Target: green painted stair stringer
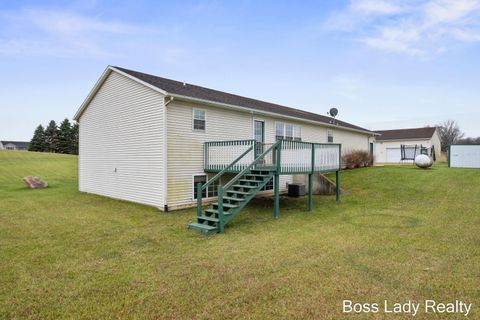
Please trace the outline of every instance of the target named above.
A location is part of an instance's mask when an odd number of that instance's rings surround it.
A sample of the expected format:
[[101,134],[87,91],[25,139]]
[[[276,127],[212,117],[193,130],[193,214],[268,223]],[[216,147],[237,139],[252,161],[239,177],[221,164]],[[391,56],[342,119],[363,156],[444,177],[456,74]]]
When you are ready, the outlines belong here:
[[[238,181],[238,185],[234,185],[230,188],[223,191],[226,195],[222,203],[224,207],[224,226],[236,217],[241,210],[257,195],[274,176],[274,171],[259,169],[254,169],[242,175]],[[202,216],[197,217],[197,223],[189,224],[189,228],[205,233],[218,233],[219,231],[218,210],[215,214],[217,205],[213,204],[203,212]],[[247,189],[248,191],[244,191],[234,190],[240,188],[243,190]],[[253,182],[257,183],[256,186],[251,186]],[[241,199],[241,201],[234,200],[231,198]],[[228,205],[237,205],[231,208]],[[261,180],[255,178],[260,176]],[[235,194],[235,197],[228,195]],[[253,179],[248,179],[248,177],[253,177]]]

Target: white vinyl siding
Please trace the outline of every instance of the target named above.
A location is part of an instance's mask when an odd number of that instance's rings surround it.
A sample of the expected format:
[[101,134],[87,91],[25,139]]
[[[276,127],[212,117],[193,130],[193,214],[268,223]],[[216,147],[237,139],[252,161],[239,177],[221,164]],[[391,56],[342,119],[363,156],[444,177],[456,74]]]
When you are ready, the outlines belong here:
[[[232,140],[252,139],[252,118],[250,114],[223,109],[205,106],[199,106],[191,103],[175,100],[167,106],[167,129],[168,141],[167,145],[168,151],[168,175],[167,180],[168,188],[167,202],[169,209],[173,209],[191,205],[196,203],[193,198],[192,187],[192,177],[202,172],[204,163],[203,154],[203,143],[207,141]],[[204,110],[208,123],[208,129],[202,134],[192,131],[191,122],[194,109]]]
[[108,77],[93,98],[79,120],[80,125],[79,138],[79,187],[80,191],[92,193],[154,206],[163,209],[164,201],[164,134],[164,97],[159,93],[118,73],[113,71]]

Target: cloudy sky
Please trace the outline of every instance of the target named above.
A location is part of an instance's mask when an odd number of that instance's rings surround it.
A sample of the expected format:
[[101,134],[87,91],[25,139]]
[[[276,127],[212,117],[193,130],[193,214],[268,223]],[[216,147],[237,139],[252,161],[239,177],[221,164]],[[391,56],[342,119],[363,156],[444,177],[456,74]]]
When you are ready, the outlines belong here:
[[107,65],[116,65],[221,90],[325,114],[331,106],[339,109],[339,118],[370,129],[383,129],[432,125],[447,119],[455,119],[469,136],[480,136],[480,0],[401,0],[303,1],[301,7],[297,1],[84,1],[0,1],[0,140],[29,140],[36,126],[51,119],[71,118]]

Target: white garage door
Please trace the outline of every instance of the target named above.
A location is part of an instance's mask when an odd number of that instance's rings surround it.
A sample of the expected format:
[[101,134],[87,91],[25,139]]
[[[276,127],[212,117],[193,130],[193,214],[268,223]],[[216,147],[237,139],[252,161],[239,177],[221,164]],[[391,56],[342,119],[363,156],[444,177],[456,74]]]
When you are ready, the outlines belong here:
[[386,162],[391,163],[399,163],[401,160],[401,153],[400,148],[387,148],[386,151]]
[[450,145],[449,166],[451,167],[476,168],[480,168],[480,145]]

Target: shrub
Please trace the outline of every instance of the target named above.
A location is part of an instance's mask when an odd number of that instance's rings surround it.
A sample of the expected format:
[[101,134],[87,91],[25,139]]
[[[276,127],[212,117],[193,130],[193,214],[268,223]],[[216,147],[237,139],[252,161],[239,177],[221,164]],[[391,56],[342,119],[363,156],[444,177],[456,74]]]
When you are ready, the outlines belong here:
[[373,156],[368,152],[367,151],[355,150],[356,151],[351,151],[347,153],[342,156],[342,160],[343,166],[349,169],[364,167],[370,166],[373,165]]

